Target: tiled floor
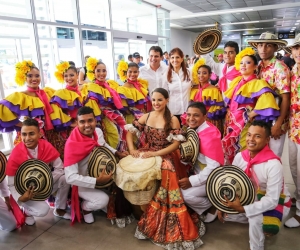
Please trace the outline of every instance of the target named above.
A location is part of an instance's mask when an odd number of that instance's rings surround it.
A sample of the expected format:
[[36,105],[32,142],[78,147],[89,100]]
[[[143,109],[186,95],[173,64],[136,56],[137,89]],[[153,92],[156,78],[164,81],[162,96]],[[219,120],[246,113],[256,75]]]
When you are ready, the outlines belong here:
[[[94,224],[77,223],[73,226],[70,225],[70,221],[68,221],[54,217],[52,208],[45,218],[37,218],[37,223],[33,226],[24,226],[20,229],[13,232],[8,232],[0,231],[0,250],[28,249],[33,250],[70,250],[68,249],[76,250],[117,249],[128,250],[139,249],[148,250],[163,249],[156,246],[147,240],[139,240],[133,237],[135,231],[136,221],[125,228],[121,229],[111,225],[110,221],[107,220],[103,212],[97,212],[94,214],[96,220]],[[222,225],[219,220],[207,225],[207,233],[202,239],[204,243],[200,249],[207,250],[232,250],[249,249],[248,240],[248,225],[228,222]],[[267,239],[265,245],[266,250],[300,250],[300,228],[293,229],[289,229],[282,227],[280,232],[277,236]],[[289,171],[287,153],[287,148],[285,145],[284,154],[282,158],[285,171],[285,179],[292,193],[294,189],[294,185]],[[296,211],[293,207],[290,216]]]

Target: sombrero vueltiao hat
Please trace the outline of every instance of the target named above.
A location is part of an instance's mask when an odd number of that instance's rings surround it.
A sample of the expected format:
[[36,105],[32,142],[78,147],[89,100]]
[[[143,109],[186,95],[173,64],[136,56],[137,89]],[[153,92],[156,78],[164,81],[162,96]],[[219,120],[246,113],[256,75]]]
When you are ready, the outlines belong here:
[[18,169],[14,178],[15,182],[15,187],[18,193],[22,195],[25,193],[30,186],[34,186],[34,192],[35,194],[32,200],[39,201],[43,201],[47,199],[51,195],[53,187],[53,179],[51,171],[49,165],[42,161],[35,159],[29,159],[22,164]]
[[199,152],[200,145],[199,140],[198,134],[197,133],[194,129],[188,128],[187,131],[186,137],[187,141],[183,143],[181,143],[179,147],[180,151],[180,153],[183,159],[188,161],[192,163],[194,165],[196,162]]
[[[100,174],[103,169],[105,169],[106,174],[110,173],[114,174],[116,169],[117,161],[114,155],[110,150],[103,146],[99,147],[96,147],[92,152],[89,158],[88,163],[88,174],[89,176],[97,178]],[[104,188],[111,185],[113,183],[113,179],[112,178],[109,182],[105,183],[102,185],[96,185],[95,188],[100,188],[98,189]]]
[[5,171],[7,160],[6,156],[0,151],[0,183],[2,182],[6,175],[5,176]]
[[258,43],[269,43],[278,45],[278,47],[277,51],[281,50],[285,46],[287,45],[287,41],[279,39],[278,39],[276,35],[269,32],[265,32],[260,35],[259,39],[248,40],[248,44],[255,48],[257,48]]
[[194,42],[193,47],[194,53],[198,55],[202,55],[207,54],[216,49],[220,43],[222,39],[222,32],[218,23],[217,22],[215,27],[209,28],[200,33]]
[[300,34],[298,34],[295,38],[295,39],[294,43],[283,48],[283,50],[290,54],[292,54],[292,47],[299,46],[300,46]]
[[238,167],[231,165],[226,166],[222,166],[215,169],[211,172],[207,180],[206,187],[207,196],[212,204],[219,210],[226,213],[230,214],[234,214],[238,213],[237,211],[227,207],[220,201],[226,202],[224,195],[231,201],[235,200],[236,195],[239,196],[240,201],[242,206],[250,204],[254,202],[255,198],[255,192],[254,187],[251,181],[244,171]]

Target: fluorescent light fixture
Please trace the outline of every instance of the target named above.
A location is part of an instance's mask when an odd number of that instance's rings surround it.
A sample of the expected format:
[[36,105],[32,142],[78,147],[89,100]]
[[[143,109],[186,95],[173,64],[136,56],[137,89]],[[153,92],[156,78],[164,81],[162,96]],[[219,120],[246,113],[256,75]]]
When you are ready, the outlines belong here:
[[239,22],[227,23],[220,24],[223,25],[230,25],[241,24],[254,23],[258,23],[261,21],[247,21],[243,22]]
[[265,28],[252,28],[248,29],[243,29],[231,30],[221,31],[225,33],[226,32],[242,31],[253,30],[260,30]]
[[293,27],[293,29],[296,29],[296,27]]
[[170,23],[170,27],[184,27],[176,24]]
[[207,27],[211,27],[216,25],[214,24],[210,24],[206,25],[203,26]]
[[299,23],[295,23],[295,25],[299,25]]
[[243,12],[252,11],[254,10],[249,8],[247,9],[232,9],[221,11],[215,11],[203,12],[195,14],[182,16],[182,18],[194,17],[207,16],[217,15],[231,13],[238,13]]

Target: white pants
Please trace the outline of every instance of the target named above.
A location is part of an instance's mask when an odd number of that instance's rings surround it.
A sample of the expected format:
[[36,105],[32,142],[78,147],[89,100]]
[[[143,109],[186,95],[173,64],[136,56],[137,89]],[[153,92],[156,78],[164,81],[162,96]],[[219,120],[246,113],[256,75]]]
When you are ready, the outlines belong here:
[[281,135],[279,139],[275,140],[274,138],[271,138],[269,144],[270,149],[279,157],[281,158],[283,150],[285,140],[286,136],[286,134],[282,134],[284,135]]
[[[253,250],[264,250],[264,244],[265,236],[263,232],[262,224],[263,220],[263,214],[261,214],[247,218],[245,213],[240,213],[242,214],[227,214],[229,215],[223,219],[226,221],[236,222],[243,223],[249,223],[249,237],[250,249]],[[284,207],[282,220],[283,222],[289,213],[290,209],[291,208]],[[287,197],[285,202],[290,198],[288,197]]]
[[0,196],[0,230],[2,230],[11,231],[15,229],[17,225],[16,222],[15,218],[12,212],[8,210],[7,206],[3,199]]
[[197,187],[192,187],[185,190],[181,189],[182,194],[183,196],[184,202],[198,214],[200,215],[205,211],[211,207],[212,205],[207,197],[206,190],[206,185],[202,185]]
[[57,209],[61,209],[65,210],[67,205],[67,203],[68,193],[70,188],[70,184],[67,184],[66,180],[65,175],[60,175],[62,176],[53,176],[53,181],[54,181],[52,194],[56,193],[55,198],[55,208]]
[[289,163],[292,176],[294,183],[296,187],[295,193],[296,203],[296,215],[300,216],[300,145],[293,141],[289,139],[288,143],[289,149]]
[[107,205],[109,200],[109,196],[102,190],[96,189],[87,188],[83,187],[78,187],[78,189],[79,197],[83,199],[84,200],[81,206],[82,206],[82,209],[86,211],[91,211],[100,210],[98,209],[106,210]]

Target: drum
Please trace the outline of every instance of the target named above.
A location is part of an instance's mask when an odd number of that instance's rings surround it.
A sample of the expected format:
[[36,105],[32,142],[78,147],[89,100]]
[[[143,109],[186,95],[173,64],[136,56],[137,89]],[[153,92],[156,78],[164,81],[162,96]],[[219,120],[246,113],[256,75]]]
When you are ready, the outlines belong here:
[[130,155],[120,160],[120,161],[117,165],[115,181],[117,186],[123,190],[125,198],[133,204],[138,205],[143,205],[149,203],[155,193],[157,186],[157,180],[161,180],[161,170],[162,158],[159,156],[142,159],[141,157],[135,158]]

